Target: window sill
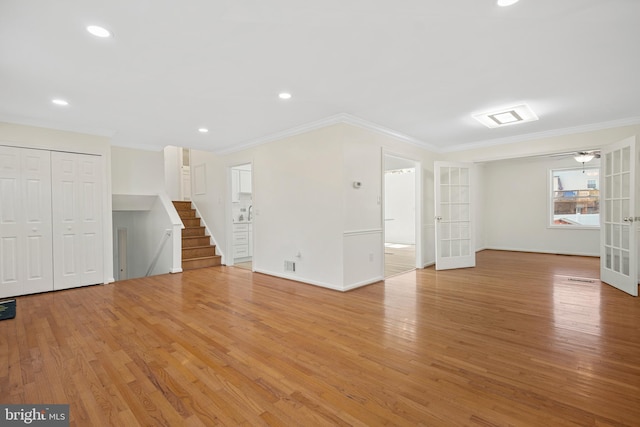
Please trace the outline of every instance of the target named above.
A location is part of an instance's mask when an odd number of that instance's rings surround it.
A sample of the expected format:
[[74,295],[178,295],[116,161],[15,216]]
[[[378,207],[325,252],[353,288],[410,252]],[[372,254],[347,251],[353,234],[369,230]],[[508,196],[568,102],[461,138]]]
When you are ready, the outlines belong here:
[[600,230],[601,227],[599,226],[576,225],[548,225],[547,228],[549,229],[570,230]]

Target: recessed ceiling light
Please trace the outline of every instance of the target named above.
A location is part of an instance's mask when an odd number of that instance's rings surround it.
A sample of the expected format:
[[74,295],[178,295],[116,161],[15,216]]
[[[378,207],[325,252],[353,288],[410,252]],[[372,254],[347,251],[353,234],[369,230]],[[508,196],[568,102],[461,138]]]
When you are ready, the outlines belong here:
[[200,128],[197,130],[201,133],[207,133],[210,131],[206,128]]
[[53,103],[60,106],[67,106],[69,105],[68,101],[67,101],[63,99],[53,99],[52,102]]
[[287,100],[291,98],[293,96],[289,93],[283,92],[278,95],[280,99]]
[[108,30],[103,27],[94,25],[91,25],[86,27],[87,31],[91,34],[97,37],[104,38],[108,38],[112,36],[112,33]]
[[497,5],[503,7],[510,6],[518,2],[520,0],[497,0]]
[[513,107],[504,108],[504,109],[492,112],[477,114],[472,115],[474,118],[489,128],[493,128],[538,120],[537,115],[533,112],[529,106],[525,104],[521,104]]

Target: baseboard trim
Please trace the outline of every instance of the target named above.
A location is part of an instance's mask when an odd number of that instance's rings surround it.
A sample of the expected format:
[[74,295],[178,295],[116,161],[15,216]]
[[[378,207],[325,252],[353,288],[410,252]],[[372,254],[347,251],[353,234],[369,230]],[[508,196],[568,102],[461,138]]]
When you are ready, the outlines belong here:
[[344,287],[343,291],[348,291],[362,287],[376,283],[378,283],[384,281],[384,277],[380,276],[380,277],[370,279],[356,283],[348,285]]
[[554,251],[534,250],[529,249],[507,248],[491,247],[487,247],[482,250],[508,251],[509,252],[536,253],[556,255],[571,256],[575,256],[594,257],[599,258],[601,254],[586,253],[582,253],[558,252]]
[[268,270],[260,269],[255,269],[254,272],[285,279],[305,284],[316,286],[338,291],[345,291],[342,287],[337,286],[323,282],[306,279],[298,276],[272,272]]

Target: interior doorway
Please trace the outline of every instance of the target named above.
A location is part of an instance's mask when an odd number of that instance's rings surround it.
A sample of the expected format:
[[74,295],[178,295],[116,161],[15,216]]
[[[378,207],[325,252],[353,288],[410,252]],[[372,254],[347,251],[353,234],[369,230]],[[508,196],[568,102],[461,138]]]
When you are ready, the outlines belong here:
[[419,233],[417,228],[418,220],[418,199],[417,195],[419,188],[419,162],[388,154],[384,154],[384,278],[416,269],[416,251]]
[[230,176],[231,212],[231,232],[230,247],[228,252],[231,256],[227,264],[246,269],[253,270],[253,222],[254,218],[253,201],[253,169],[251,163],[232,166],[229,170]]
[[128,279],[128,263],[127,254],[128,256],[127,247],[127,228],[117,228],[117,263],[118,269],[117,278],[119,281]]
[[181,196],[181,200],[186,201],[191,201],[191,182],[190,159],[190,149],[184,147],[180,149],[180,180]]

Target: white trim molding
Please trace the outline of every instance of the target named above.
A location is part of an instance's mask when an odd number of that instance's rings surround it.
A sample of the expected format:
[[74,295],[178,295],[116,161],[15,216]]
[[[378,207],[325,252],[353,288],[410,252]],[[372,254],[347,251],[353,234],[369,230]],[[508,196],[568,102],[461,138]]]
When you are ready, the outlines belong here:
[[348,124],[369,130],[373,132],[392,137],[399,140],[428,150],[439,151],[437,147],[413,137],[355,116],[345,113],[341,113],[279,132],[242,143],[228,146],[220,150],[214,152],[220,155],[228,154],[294,136],[340,123]]

